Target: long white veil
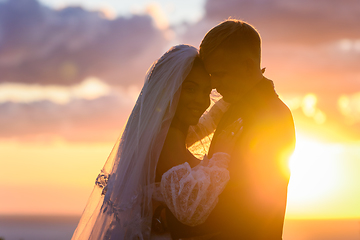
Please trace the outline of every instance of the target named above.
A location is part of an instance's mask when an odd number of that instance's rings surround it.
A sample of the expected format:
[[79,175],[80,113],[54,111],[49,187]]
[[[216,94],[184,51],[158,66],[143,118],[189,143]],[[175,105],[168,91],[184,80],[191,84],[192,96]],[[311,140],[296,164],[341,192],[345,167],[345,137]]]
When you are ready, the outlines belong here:
[[198,53],[197,48],[187,45],[179,45],[172,48],[162,56],[159,60],[154,62],[147,73],[144,85],[126,125],[125,129],[120,139],[115,145],[104,167],[96,180],[96,184],[77,227],[71,240],[106,239],[126,240],[139,239],[150,239],[152,212],[152,196],[153,190],[150,186],[154,183],[157,163],[172,119],[176,110],[182,83],[192,68],[193,62]]

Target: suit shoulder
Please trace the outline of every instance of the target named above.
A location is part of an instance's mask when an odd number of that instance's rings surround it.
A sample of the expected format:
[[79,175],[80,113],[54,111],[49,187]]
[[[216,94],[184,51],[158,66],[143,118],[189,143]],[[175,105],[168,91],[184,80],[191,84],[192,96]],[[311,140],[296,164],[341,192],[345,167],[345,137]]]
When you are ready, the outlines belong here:
[[283,119],[285,118],[291,121],[293,121],[293,119],[291,111],[289,108],[280,98],[276,97],[276,98],[269,99],[266,103],[264,108],[258,113],[264,116],[262,117],[273,119]]

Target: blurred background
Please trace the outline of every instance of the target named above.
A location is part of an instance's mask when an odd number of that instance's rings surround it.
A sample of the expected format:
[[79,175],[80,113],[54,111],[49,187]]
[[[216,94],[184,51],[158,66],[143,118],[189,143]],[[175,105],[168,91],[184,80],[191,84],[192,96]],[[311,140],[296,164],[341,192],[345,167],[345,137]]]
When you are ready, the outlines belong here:
[[292,109],[297,133],[297,146],[290,163],[291,175],[284,233],[284,240],[360,239],[360,10],[360,0],[119,0],[0,0],[0,238],[29,240],[70,239],[93,187],[96,178],[121,131],[143,84],[145,73],[151,64],[173,45],[183,43],[198,46],[207,31],[220,22],[230,17],[247,21],[258,29],[262,37],[262,67],[266,67],[265,76],[273,80],[280,98]]

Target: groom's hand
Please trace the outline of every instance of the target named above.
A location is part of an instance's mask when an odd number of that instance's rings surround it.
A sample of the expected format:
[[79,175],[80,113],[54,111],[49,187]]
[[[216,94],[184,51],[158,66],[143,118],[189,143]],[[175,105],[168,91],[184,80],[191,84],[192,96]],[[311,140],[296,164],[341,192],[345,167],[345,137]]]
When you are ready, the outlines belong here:
[[240,118],[228,126],[218,135],[215,143],[213,147],[212,152],[213,153],[221,152],[231,154],[232,151],[238,138],[242,131],[243,126],[242,123],[242,119]]

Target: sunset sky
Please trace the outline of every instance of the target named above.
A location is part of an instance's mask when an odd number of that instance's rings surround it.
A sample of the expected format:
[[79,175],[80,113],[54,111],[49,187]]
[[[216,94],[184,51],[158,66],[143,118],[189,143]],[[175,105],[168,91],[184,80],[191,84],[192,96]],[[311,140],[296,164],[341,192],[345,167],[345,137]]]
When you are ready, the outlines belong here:
[[360,5],[358,0],[170,0],[101,0],[6,0],[0,2],[0,214],[81,214],[99,172],[119,135],[141,89],[146,71],[154,60],[160,57],[171,46],[182,43],[198,46],[206,32],[221,21],[231,17],[244,20],[255,26],[262,36],[262,67],[266,67],[265,76],[273,80],[279,96],[292,110],[296,127],[297,145],[290,163],[292,174],[289,187],[287,218],[360,218]]

